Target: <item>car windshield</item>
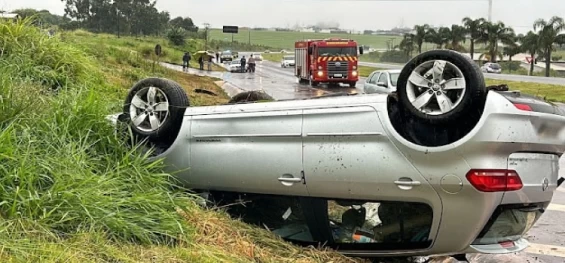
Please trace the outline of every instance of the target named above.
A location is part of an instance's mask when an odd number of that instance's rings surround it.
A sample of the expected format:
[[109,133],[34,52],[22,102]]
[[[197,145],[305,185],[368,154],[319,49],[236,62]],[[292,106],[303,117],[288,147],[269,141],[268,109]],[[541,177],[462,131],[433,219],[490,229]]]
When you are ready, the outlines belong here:
[[397,86],[397,82],[399,75],[399,73],[391,73],[390,76],[390,80],[392,85],[396,87]]
[[230,63],[233,65],[238,65],[242,63],[238,60],[234,60]]
[[501,67],[499,64],[495,63],[491,63],[490,66],[492,69],[500,69]]
[[231,52],[222,52],[222,55],[231,55]]
[[285,59],[283,60],[294,60],[294,56],[287,56],[283,58]]
[[318,55],[321,56],[329,56],[348,55],[356,55],[356,48],[354,47],[322,47],[318,49]]

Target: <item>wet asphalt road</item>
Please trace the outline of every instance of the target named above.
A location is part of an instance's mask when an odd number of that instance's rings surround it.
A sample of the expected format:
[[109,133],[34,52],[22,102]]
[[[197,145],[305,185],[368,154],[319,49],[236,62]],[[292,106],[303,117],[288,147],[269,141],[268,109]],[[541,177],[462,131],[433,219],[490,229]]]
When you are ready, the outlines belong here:
[[[343,87],[333,88],[322,86],[314,88],[303,84],[298,84],[297,80],[293,75],[293,68],[281,68],[279,63],[264,61],[257,64],[256,73],[234,73],[204,72],[192,69],[190,73],[217,77],[224,80],[224,88],[231,93],[249,90],[263,90],[278,100],[301,99],[339,92],[344,92],[352,94],[362,94],[363,81],[359,81],[356,88]],[[503,255],[468,255],[469,262],[494,263],[498,262],[519,263],[558,263],[565,262],[565,183],[555,193],[551,205],[532,229],[526,234],[531,246],[523,252]],[[438,260],[431,262],[457,262],[452,259]],[[181,70],[179,66],[164,65],[173,69]],[[560,167],[565,166],[565,159],[561,158]],[[565,170],[561,169],[559,175],[565,177]],[[248,56],[248,54],[240,53],[240,55]]]

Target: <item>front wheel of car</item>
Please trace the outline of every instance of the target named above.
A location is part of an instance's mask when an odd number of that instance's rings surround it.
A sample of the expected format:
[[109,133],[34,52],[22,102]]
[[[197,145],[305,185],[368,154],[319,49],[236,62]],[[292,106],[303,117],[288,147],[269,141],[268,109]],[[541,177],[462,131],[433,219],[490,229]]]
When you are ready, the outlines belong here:
[[171,80],[160,78],[146,78],[136,83],[130,90],[125,102],[123,109],[126,119],[134,134],[139,139],[148,139],[155,141],[166,143],[172,142],[176,137],[180,129],[185,109],[190,106],[189,100],[187,95],[183,88],[177,83]]
[[448,123],[463,118],[481,115],[485,103],[487,91],[484,78],[480,68],[469,58],[457,52],[449,50],[434,50],[420,54],[407,63],[402,70],[398,78],[397,93],[400,104],[413,118],[433,124]]

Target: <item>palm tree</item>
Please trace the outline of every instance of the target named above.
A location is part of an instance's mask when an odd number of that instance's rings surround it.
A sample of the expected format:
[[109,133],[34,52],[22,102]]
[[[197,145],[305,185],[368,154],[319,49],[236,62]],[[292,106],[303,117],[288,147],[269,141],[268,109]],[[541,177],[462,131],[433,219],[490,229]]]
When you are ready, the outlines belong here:
[[471,59],[474,59],[475,41],[480,38],[481,34],[481,30],[480,26],[486,21],[484,18],[474,19],[469,18],[471,17],[465,17],[462,21],[470,37],[471,42],[470,45],[470,53]]
[[461,42],[466,42],[466,29],[462,26],[457,25],[453,24],[450,30],[446,30],[444,31],[446,35],[448,35],[446,46],[446,48],[461,52],[465,52],[465,48],[461,45]]
[[520,36],[515,38],[514,43],[506,45],[503,49],[503,54],[509,57],[509,64],[508,62],[509,68],[509,72],[513,71],[512,70],[512,57],[520,53],[521,51],[521,47],[519,43],[517,43],[518,39],[522,38],[524,36]]
[[529,75],[533,75],[534,66],[535,62],[535,57],[538,52],[540,49],[540,40],[539,35],[531,31],[529,31],[526,35],[521,38],[520,37],[521,47],[522,52],[526,52],[531,56],[532,60],[530,67]]
[[513,28],[507,27],[503,22],[493,23],[489,22],[485,22],[480,26],[481,32],[480,36],[477,40],[477,42],[486,44],[487,50],[487,54],[489,55],[491,62],[496,62],[496,57],[502,57],[502,54],[499,50],[499,42],[506,44],[512,44],[515,36]]
[[545,57],[546,71],[544,76],[549,77],[550,73],[551,57],[551,53],[554,49],[553,44],[565,44],[565,34],[561,34],[561,31],[565,30],[565,23],[562,17],[553,16],[548,22],[542,19],[538,19],[534,24],[534,30],[540,29],[538,33],[539,37],[539,43]]
[[403,39],[398,46],[400,50],[404,51],[407,56],[410,57],[412,56],[412,52],[413,52],[416,46],[416,41],[415,43],[416,35],[414,34],[405,34]]
[[437,49],[441,49],[445,43],[446,46],[450,41],[451,34],[451,30],[446,27],[442,27],[437,30],[433,29],[434,28],[429,29],[428,34],[426,37],[426,42],[432,43],[437,45]]
[[417,49],[418,53],[422,53],[422,46],[428,34],[428,31],[430,27],[428,24],[423,24],[425,25],[417,25],[414,27],[415,33],[414,37],[414,41],[417,46]]

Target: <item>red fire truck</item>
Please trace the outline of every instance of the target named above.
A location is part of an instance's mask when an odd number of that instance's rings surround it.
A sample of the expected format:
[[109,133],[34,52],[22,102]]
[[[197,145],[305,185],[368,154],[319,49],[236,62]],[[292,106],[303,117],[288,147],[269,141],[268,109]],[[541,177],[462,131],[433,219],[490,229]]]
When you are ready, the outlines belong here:
[[[354,88],[359,79],[358,72],[358,61],[357,42],[349,39],[331,38],[330,39],[310,40],[299,41],[295,42],[295,74],[299,79],[299,83],[308,83],[312,86],[316,86],[321,83],[336,84],[345,83]],[[359,46],[359,54],[363,54],[363,48]]]

